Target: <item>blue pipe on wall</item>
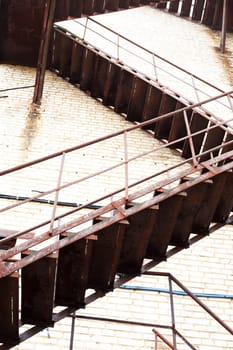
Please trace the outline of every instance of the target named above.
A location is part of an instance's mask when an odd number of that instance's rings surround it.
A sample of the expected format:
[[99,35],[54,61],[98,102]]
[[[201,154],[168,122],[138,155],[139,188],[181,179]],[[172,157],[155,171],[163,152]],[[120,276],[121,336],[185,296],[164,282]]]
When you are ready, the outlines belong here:
[[[129,285],[122,285],[124,286],[120,286],[120,289],[134,290],[143,291],[154,292],[170,294],[170,293],[169,289],[161,288],[148,287]],[[197,297],[206,298],[228,299],[233,299],[233,295],[229,295],[212,293],[205,293],[193,292],[192,294]],[[173,295],[188,296],[187,292],[174,290],[172,292]]]

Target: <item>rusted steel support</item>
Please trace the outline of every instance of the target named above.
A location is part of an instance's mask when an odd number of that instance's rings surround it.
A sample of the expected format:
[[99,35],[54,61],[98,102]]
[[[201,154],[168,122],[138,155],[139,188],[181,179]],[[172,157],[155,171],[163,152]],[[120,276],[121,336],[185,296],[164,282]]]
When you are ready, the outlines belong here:
[[37,106],[41,104],[41,100],[43,91],[44,84],[45,74],[47,64],[47,60],[50,38],[50,34],[51,34],[54,17],[56,2],[56,0],[47,0],[45,6],[44,15],[44,19],[40,47],[38,60],[36,76],[35,86],[33,98],[33,104]]
[[220,50],[223,54],[225,52],[226,38],[227,25],[228,11],[228,0],[224,0],[223,5],[222,25],[221,37],[220,46]]

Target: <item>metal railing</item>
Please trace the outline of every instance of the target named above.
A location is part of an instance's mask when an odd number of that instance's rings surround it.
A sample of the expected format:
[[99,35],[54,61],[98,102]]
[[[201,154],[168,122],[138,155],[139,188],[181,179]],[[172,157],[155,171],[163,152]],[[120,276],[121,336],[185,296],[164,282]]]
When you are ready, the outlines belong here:
[[[124,36],[116,32],[105,25],[90,17],[83,19],[75,19],[68,21],[55,23],[54,26],[56,30],[68,35],[73,40],[81,41],[96,50],[105,54],[108,58],[113,59],[120,64],[132,70],[136,73],[144,78],[156,82],[162,87],[171,91],[181,97],[189,103],[197,103],[205,99],[213,97],[225,91],[207,81],[201,78],[189,71],[180,67],[176,64],[164,58],[152,51],[145,48]],[[227,100],[220,99],[209,104],[205,112],[210,112],[214,116],[220,113],[229,115],[232,111],[233,102],[232,101],[232,96],[228,95],[231,100],[230,106]]]
[[[190,343],[176,328],[175,311],[173,289],[173,283],[177,286],[189,297],[206,313],[210,316],[212,320],[215,320],[218,324],[220,326],[227,331],[227,333],[233,336],[233,329],[230,327],[221,319],[208,307],[187,288],[176,278],[172,274],[164,272],[158,272],[146,271],[144,275],[163,277],[167,278],[169,286],[170,307],[171,317],[171,326],[168,326],[167,329],[170,329],[172,333],[172,342],[163,335],[157,330],[158,326],[152,329],[155,335],[155,350],[159,349],[158,348],[158,341],[159,339],[164,343],[171,349],[176,350],[178,349],[177,344],[177,337],[181,339],[188,347],[193,350],[197,350],[197,348]],[[233,337],[232,340],[233,343]]]
[[[231,159],[233,151],[223,152],[225,147],[232,147],[233,141],[226,138],[223,143],[206,151],[202,150],[196,154],[193,146],[193,138],[198,135],[207,133],[215,128],[222,127],[227,136],[230,132],[225,123],[214,124],[211,117],[203,116],[211,122],[207,127],[195,133],[191,133],[188,123],[186,136],[164,144],[155,145],[149,150],[133,154],[130,147],[132,134],[149,125],[167,118],[173,118],[179,113],[183,113],[184,120],[186,120],[186,112],[192,108],[193,111],[211,100],[207,100],[166,114],[147,121],[82,144],[43,157],[0,172],[1,178],[4,184],[2,188],[13,188],[17,191],[16,198],[20,195],[19,191],[33,191],[44,177],[44,185],[50,186],[46,191],[39,191],[36,195],[26,197],[22,200],[11,202],[10,196],[6,206],[2,201],[0,210],[1,216],[1,226],[12,229],[14,225],[11,217],[21,215],[28,215],[26,222],[33,222],[32,226],[27,227],[21,221],[21,227],[17,224],[17,230],[8,236],[0,240],[0,245],[9,243],[12,239],[23,238],[25,234],[33,232],[33,237],[17,244],[16,246],[0,253],[0,277],[3,277],[67,245],[72,243],[137,212],[149,207],[159,202],[220,173],[233,168],[233,163]],[[193,155],[185,160],[177,156],[171,166],[163,163],[159,164],[155,152],[165,152],[168,147],[182,140],[188,142]],[[91,147],[91,153],[95,155],[96,163],[90,163],[94,169],[91,173],[75,175],[72,181],[68,181],[71,166],[75,163],[80,163],[81,159],[80,153],[88,156],[88,148]],[[78,193],[80,198],[81,188],[85,196],[88,192],[90,197],[76,204],[75,208],[60,211],[59,201],[62,195],[66,198],[76,198]],[[108,142],[109,153],[112,145],[119,145],[114,150],[116,157],[115,161],[104,163],[100,148],[102,142]],[[34,203],[39,199],[43,199],[49,197],[48,202],[53,204],[51,214],[46,211],[43,216]],[[35,253],[22,259],[5,263],[9,259],[29,248],[37,249]],[[100,215],[108,215],[108,219],[93,226],[93,220]],[[59,240],[59,234],[65,231],[70,231],[72,236]],[[189,175],[195,175],[194,179],[180,184],[180,179]],[[155,197],[153,195],[156,190],[163,187],[169,190]],[[142,172],[136,179],[132,167],[142,168]],[[126,203],[138,201],[138,205],[129,208],[125,207]],[[153,167],[149,162],[147,171],[145,160],[151,157]],[[95,184],[100,182],[105,184],[103,189]],[[112,178],[114,180],[107,187],[107,181]],[[35,183],[30,184],[29,178],[35,179]],[[206,161],[201,160],[202,156],[208,156]],[[228,96],[226,92],[218,97]],[[202,172],[203,168],[207,168],[208,172]],[[156,159],[156,168],[152,159]],[[96,192],[89,190],[96,188]],[[87,157],[87,162],[91,159]]]
[[[182,291],[184,297],[191,298],[198,307],[198,316],[205,318],[209,315],[212,320],[217,322],[219,328],[219,332],[223,331],[226,333],[221,333],[223,337],[227,334],[233,335],[233,329],[230,327],[221,319],[204,303],[188,289],[172,274],[165,272],[144,271],[144,276],[151,276],[158,279],[165,278],[169,286],[167,293],[169,296],[169,302],[165,300],[162,301],[163,307],[166,302],[169,304],[170,314],[168,310],[167,319],[171,318],[171,325],[163,323],[164,324],[158,324],[152,321],[149,322],[144,320],[142,321],[138,320],[124,319],[112,317],[104,317],[93,314],[83,315],[72,313],[68,316],[72,317],[70,344],[70,349],[73,349],[74,341],[73,335],[75,330],[75,319],[102,322],[112,322],[118,324],[123,324],[126,326],[141,326],[151,328],[155,336],[155,345],[154,349],[158,350],[160,341],[168,347],[169,349],[176,350],[183,347],[194,350],[198,350],[197,346],[192,344],[187,338],[190,337],[190,334],[184,336],[184,331],[180,332],[177,328],[176,316],[177,312],[175,305],[174,295],[181,295]],[[206,339],[211,347],[211,339],[207,338],[208,335],[206,333]],[[179,293],[173,289],[173,285],[179,288]],[[192,319],[194,327],[195,329],[195,315]],[[199,310],[203,310],[203,315],[200,315]],[[161,331],[166,332],[166,337]],[[200,342],[202,343],[203,339],[201,337]],[[179,305],[183,305],[182,304],[179,300]],[[157,279],[155,283],[159,283]],[[183,318],[181,323],[184,323]],[[159,295],[157,300],[159,302]],[[170,335],[167,335],[168,331]],[[231,341],[233,342],[233,337]]]

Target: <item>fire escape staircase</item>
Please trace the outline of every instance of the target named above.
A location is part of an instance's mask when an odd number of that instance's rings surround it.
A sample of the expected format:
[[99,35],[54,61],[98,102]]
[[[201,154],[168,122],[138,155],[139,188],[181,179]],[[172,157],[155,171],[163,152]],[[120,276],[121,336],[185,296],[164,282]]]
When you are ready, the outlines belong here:
[[[64,4],[57,4],[57,18],[69,18],[67,17],[79,18],[85,16],[91,16],[97,14],[128,9],[140,6],[150,5],[154,7],[182,17],[187,17],[194,21],[197,21],[205,25],[220,29],[223,9],[223,0],[214,1],[216,0],[196,0],[193,4],[192,0],[141,0],[75,0],[69,0],[69,6],[64,7]],[[232,18],[231,16],[230,21],[229,25],[232,24]]]
[[[134,277],[147,271],[169,257],[213,232],[226,222],[233,208],[233,133],[230,124],[232,120],[219,119],[206,109],[212,103],[218,103],[232,116],[232,92],[227,93],[217,89],[219,96],[207,97],[200,101],[193,102],[170,90],[159,82],[122,63],[119,59],[107,54],[76,37],[67,30],[58,25],[55,30],[53,59],[51,66],[59,75],[122,115],[133,124],[128,128],[72,148],[66,149],[40,159],[0,172],[2,178],[9,175],[14,176],[39,164],[46,168],[48,162],[58,158],[61,162],[58,185],[53,189],[30,198],[24,198],[0,209],[0,213],[5,213],[15,208],[30,204],[35,204],[46,195],[54,193],[53,212],[51,218],[34,226],[13,231],[4,229],[0,230],[0,288],[1,292],[0,305],[0,341],[15,344],[23,340],[19,332],[21,324],[32,324],[37,330],[49,326],[72,311],[81,308]],[[89,176],[94,177],[118,167],[123,167],[125,176],[121,187],[61,214],[57,214],[58,196],[65,188],[89,179],[86,177],[65,185],[61,184],[64,162],[64,158],[79,150],[106,140],[113,141],[122,135],[123,161]],[[135,182],[129,181],[128,174],[129,163],[148,155],[144,153],[129,158],[127,139],[136,129],[142,129],[160,141],[159,146],[147,153],[160,152],[169,147],[177,156],[176,164],[166,167]],[[64,306],[66,311],[54,315],[55,306]],[[85,296],[88,289],[95,290],[93,294]]]

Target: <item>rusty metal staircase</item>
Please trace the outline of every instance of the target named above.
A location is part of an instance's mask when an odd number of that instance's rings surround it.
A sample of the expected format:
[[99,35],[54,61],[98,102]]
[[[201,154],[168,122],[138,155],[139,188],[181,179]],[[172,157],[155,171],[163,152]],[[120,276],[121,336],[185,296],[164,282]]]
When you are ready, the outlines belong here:
[[[30,227],[24,223],[14,230],[2,229],[0,233],[0,291],[0,339],[8,348],[45,327],[49,327],[61,318],[86,305],[134,277],[144,272],[224,225],[233,208],[233,170],[232,92],[223,92],[218,89],[218,96],[210,96],[200,101],[191,101],[165,87],[157,79],[153,79],[94,47],[59,27],[55,33],[52,67],[57,73],[112,108],[134,124],[128,128],[100,138],[0,172],[2,178],[9,177],[13,183],[17,182],[18,176],[26,182],[29,173],[55,166],[55,175],[59,180],[46,191],[30,197],[7,202],[0,210],[6,216],[15,211],[18,215],[36,206],[36,220]],[[115,163],[101,168],[97,171],[71,181],[61,182],[65,172],[65,161],[69,162],[69,157],[75,161],[79,159],[79,150],[85,151],[89,147],[109,140],[112,145],[120,136],[121,141],[118,151],[123,157]],[[73,186],[82,184],[86,191],[90,191],[89,180],[120,168],[123,175],[116,187],[104,190],[86,202],[67,209],[59,200],[60,196]],[[157,152],[163,152],[169,148],[177,156],[172,164],[156,168],[136,180],[131,179],[129,169],[131,164]],[[137,155],[130,155],[128,141],[132,132],[141,129],[142,133],[148,131],[161,142],[150,150],[142,153],[139,148]],[[56,196],[52,202],[50,196],[47,202],[53,204],[52,214],[42,221],[38,207],[40,200],[52,195]],[[224,110],[224,116],[232,115],[226,119],[218,119],[207,109],[217,102]],[[34,325],[32,331],[22,336],[19,331],[22,324]],[[56,314],[54,310],[57,305],[66,307],[65,311]],[[195,96],[203,96],[202,90],[197,89],[195,84]],[[94,290],[93,294],[86,296],[86,290]],[[151,259],[145,265],[143,259]]]
[[[216,0],[194,0],[196,1],[188,0],[174,0],[170,1],[157,1],[156,7],[182,17],[186,17],[194,21],[197,21],[212,28],[216,29],[220,29],[222,24],[223,9],[223,5],[224,1],[222,0],[214,1]],[[228,7],[229,12],[227,16],[228,27],[231,28],[233,23],[232,10],[232,4],[233,3],[229,2]]]
[[[194,21],[197,21],[205,25],[215,28],[220,28],[222,19],[223,7],[223,0],[214,1],[216,0],[194,0],[196,1],[188,0],[112,0],[67,0],[65,7],[63,3],[57,5],[57,17],[64,18],[72,17],[77,18],[85,16],[91,16],[97,14],[128,9],[140,6],[150,5],[154,7],[182,17],[187,17]],[[229,15],[228,24],[231,28],[233,19],[231,13],[232,6],[229,2]]]

